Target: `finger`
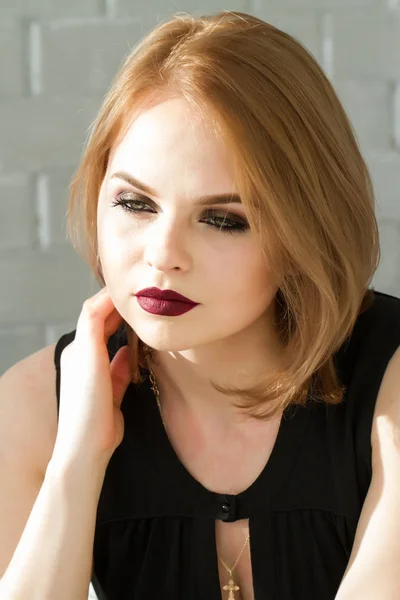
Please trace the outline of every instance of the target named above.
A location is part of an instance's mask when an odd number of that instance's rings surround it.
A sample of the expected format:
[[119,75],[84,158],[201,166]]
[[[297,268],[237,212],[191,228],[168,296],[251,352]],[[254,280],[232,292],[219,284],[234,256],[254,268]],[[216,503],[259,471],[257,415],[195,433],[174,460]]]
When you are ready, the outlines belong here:
[[117,352],[110,364],[110,370],[112,381],[113,393],[114,401],[118,407],[120,407],[124,396],[131,379],[131,373],[129,359],[130,354],[128,345],[126,345],[120,348]]
[[104,339],[105,343],[108,343],[109,338],[117,331],[123,322],[123,318],[115,308],[114,310],[106,319],[104,325]]
[[[81,312],[78,319],[76,336],[79,340],[82,336],[86,339],[94,339],[97,341],[104,340],[105,321],[114,311],[118,314],[111,298],[105,287],[100,292],[93,297],[84,301]],[[112,332],[108,330],[107,333],[108,337]],[[116,315],[115,320],[118,324],[118,318]]]

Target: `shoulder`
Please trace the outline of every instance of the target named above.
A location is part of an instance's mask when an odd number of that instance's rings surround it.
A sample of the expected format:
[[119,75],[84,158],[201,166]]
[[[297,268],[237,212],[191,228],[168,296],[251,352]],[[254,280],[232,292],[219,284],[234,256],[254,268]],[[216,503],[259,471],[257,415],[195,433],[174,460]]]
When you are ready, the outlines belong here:
[[[357,323],[359,338],[358,343],[359,369],[358,378],[360,382],[359,389],[364,389],[366,393],[370,392],[375,398],[373,409],[373,421],[371,431],[371,443],[373,448],[377,441],[377,425],[380,421],[379,416],[383,414],[389,415],[389,404],[393,411],[393,403],[400,403],[400,298],[380,292],[375,291],[373,304],[363,313],[359,317]],[[395,414],[391,413],[392,426],[395,426]],[[369,385],[369,390],[365,390],[365,385]]]
[[51,344],[26,357],[9,368],[0,378],[0,433],[3,449],[12,448],[13,452],[20,452],[23,461],[23,454],[29,453],[33,460],[44,472],[51,457],[55,441],[57,430],[56,373],[54,358],[56,344]]
[[361,360],[359,381],[363,383],[360,388],[363,401],[369,395],[374,398],[372,424],[369,430],[369,451],[371,455],[371,476],[368,489],[359,519],[351,554],[336,600],[348,600],[348,598],[399,598],[400,584],[398,577],[398,566],[400,558],[400,484],[399,480],[400,464],[400,298],[377,292],[372,306],[359,317],[355,333],[358,337],[357,351],[370,359]]
[[379,390],[374,413],[371,440],[373,455],[375,455],[375,466],[377,459],[377,455],[382,456],[383,449],[381,444],[389,445],[389,451],[398,452],[400,461],[400,341],[393,355],[390,359],[385,370]]
[[343,600],[356,597],[398,599],[400,592],[400,581],[398,577],[398,566],[400,558],[400,483],[399,479],[400,465],[400,344],[389,361],[380,386],[375,408],[371,433],[372,461],[372,477],[359,520],[350,559],[336,599]]
[[380,411],[386,411],[390,395],[393,401],[393,393],[397,386],[397,401],[400,401],[400,298],[380,292],[375,292],[374,304],[364,313],[360,315],[359,321],[364,320],[365,337],[359,347],[360,353],[369,358],[364,364],[372,372],[376,364],[377,390],[374,418],[375,422]]

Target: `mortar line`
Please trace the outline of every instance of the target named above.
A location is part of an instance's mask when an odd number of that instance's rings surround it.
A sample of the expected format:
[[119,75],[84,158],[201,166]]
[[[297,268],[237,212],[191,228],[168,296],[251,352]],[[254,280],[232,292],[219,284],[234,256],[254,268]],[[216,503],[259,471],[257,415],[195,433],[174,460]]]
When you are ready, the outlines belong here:
[[109,19],[113,19],[116,17],[117,9],[116,0],[104,0],[105,16]]
[[334,74],[334,61],[333,18],[331,13],[325,13],[321,15],[320,33],[321,31],[321,47],[322,61],[321,61],[323,69],[328,78],[332,81]]
[[36,198],[35,196],[36,204],[37,226],[38,237],[40,248],[44,249],[44,250],[48,248],[51,242],[50,210],[50,204],[49,181],[48,175],[43,173],[39,173],[36,178]]
[[37,96],[41,94],[43,90],[42,79],[42,34],[41,27],[38,21],[34,20],[29,20],[27,23],[27,50],[28,54],[27,59],[29,79],[29,91],[32,96]]
[[396,81],[394,85],[393,96],[393,106],[394,132],[393,136],[395,149],[400,152],[400,81]]

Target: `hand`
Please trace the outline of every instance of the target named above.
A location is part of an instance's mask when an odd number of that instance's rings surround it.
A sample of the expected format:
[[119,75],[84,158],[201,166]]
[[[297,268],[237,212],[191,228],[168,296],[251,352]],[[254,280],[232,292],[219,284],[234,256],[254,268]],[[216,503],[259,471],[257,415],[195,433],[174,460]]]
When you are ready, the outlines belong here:
[[78,321],[75,338],[62,352],[60,361],[61,369],[59,425],[53,456],[63,461],[86,458],[108,462],[112,454],[122,441],[124,433],[124,421],[120,406],[127,388],[131,380],[129,360],[129,349],[127,345],[121,347],[110,362],[107,347],[107,343],[111,335],[116,332],[123,322],[121,315],[117,312],[106,287],[84,302]]

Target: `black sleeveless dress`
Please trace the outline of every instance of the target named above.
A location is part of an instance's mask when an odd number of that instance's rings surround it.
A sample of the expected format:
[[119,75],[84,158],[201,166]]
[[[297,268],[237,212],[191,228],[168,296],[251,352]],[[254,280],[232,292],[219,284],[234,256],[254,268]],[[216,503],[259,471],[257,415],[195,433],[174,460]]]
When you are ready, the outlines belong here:
[[[222,592],[219,580],[214,527],[215,518],[227,521],[249,518],[252,572],[256,600],[334,600],[350,556],[358,520],[372,478],[370,433],[377,394],[387,365],[400,343],[400,299],[375,290],[373,305],[360,314],[351,335],[334,357],[340,379],[347,387],[344,402],[337,407],[315,402],[286,411],[271,455],[263,471],[250,487],[238,495],[218,494],[203,487],[183,466],[169,442],[148,377],[141,385],[130,384],[121,405],[125,420],[124,439],[111,458],[107,468],[98,506],[94,544],[94,575],[92,582],[98,597],[110,600],[222,600]],[[59,339],[55,352],[58,401],[60,386],[60,353],[76,336],[74,330]],[[125,343],[122,327],[108,342],[110,361],[118,348]]]

